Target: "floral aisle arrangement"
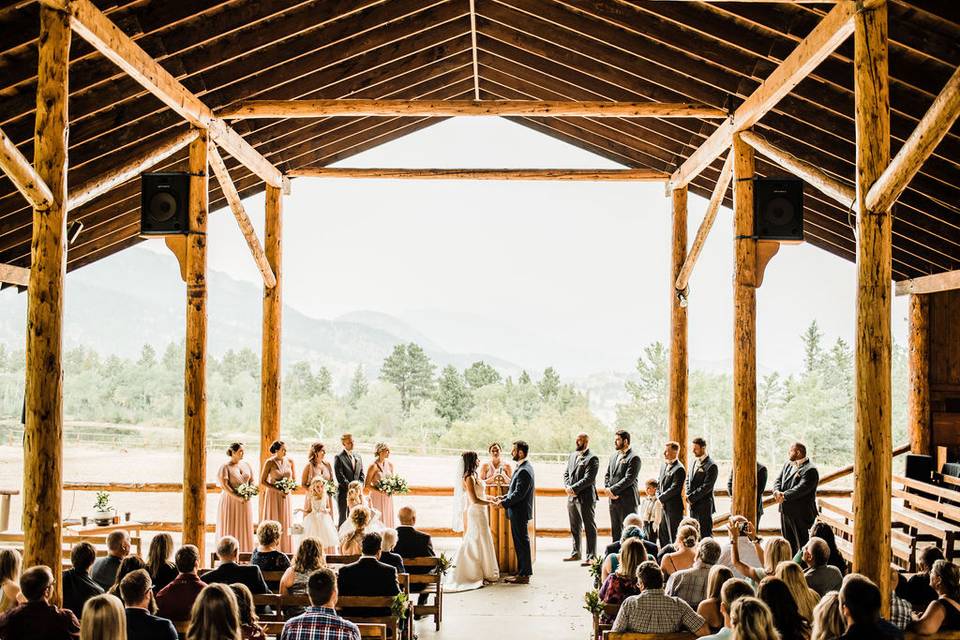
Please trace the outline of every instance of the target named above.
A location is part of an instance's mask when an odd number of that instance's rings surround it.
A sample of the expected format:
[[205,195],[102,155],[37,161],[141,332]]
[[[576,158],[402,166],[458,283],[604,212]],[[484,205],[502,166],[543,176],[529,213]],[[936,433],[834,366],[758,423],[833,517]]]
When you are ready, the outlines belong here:
[[338,487],[336,483],[332,480],[326,480],[324,485],[324,489],[327,494],[331,496],[336,496],[338,492]]
[[409,488],[407,482],[403,477],[396,475],[388,475],[382,477],[376,484],[374,488],[383,493],[389,495],[401,495],[409,493]]
[[600,579],[602,574],[603,558],[599,556],[590,561],[590,564],[588,569],[589,575],[593,578],[595,590],[600,588]]
[[285,494],[289,494],[293,492],[298,487],[298,483],[292,479],[288,478],[281,478],[274,483],[274,487],[278,490],[282,491]]
[[599,591],[596,589],[584,593],[584,604],[583,608],[594,615],[598,615],[603,612],[604,604],[599,595]]
[[439,573],[443,576],[447,574],[449,570],[455,566],[451,558],[445,555],[445,553],[441,552],[438,558],[438,563],[437,568]]
[[257,485],[250,483],[242,483],[235,488],[236,494],[244,500],[248,501],[259,493],[259,489]]

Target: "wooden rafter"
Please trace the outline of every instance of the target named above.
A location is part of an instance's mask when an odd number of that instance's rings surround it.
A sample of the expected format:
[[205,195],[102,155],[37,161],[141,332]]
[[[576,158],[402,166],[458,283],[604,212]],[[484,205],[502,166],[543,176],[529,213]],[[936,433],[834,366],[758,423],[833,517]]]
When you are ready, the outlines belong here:
[[958,67],[926,113],[914,131],[871,188],[866,199],[866,205],[871,210],[884,210],[890,208],[904,190],[939,143],[946,135],[960,114],[960,67]]
[[15,285],[19,287],[27,287],[29,283],[30,272],[29,268],[6,264],[0,264],[0,283],[5,284]]
[[264,180],[268,184],[279,187],[284,185],[281,172],[222,120],[218,118],[201,100],[154,60],[89,0],[44,0],[45,4],[68,13],[72,29],[175,112],[195,126],[206,129],[213,140]]
[[208,162],[220,185],[224,196],[230,208],[236,219],[241,232],[248,245],[254,260],[263,278],[265,287],[270,288],[276,286],[276,278],[266,256],[235,186],[220,155],[215,146],[211,145],[208,154]]
[[471,37],[471,45],[473,69],[474,81],[474,99],[479,102],[481,98],[480,93],[478,62],[477,33],[476,18],[475,0],[469,0]]
[[729,153],[726,159],[711,196],[703,219],[688,253],[679,270],[675,283],[675,288],[682,292],[687,288],[691,274],[713,225],[720,207],[723,201],[732,177],[733,159],[733,154]]
[[415,116],[420,117],[489,116],[629,118],[655,117],[660,118],[725,118],[728,114],[721,109],[694,103],[618,102],[589,101],[585,102],[517,100],[374,100],[347,99],[343,100],[249,100],[222,111],[221,116],[226,119],[259,118],[313,118],[334,116],[379,117]]
[[51,191],[27,159],[17,148],[15,144],[0,129],[0,167],[30,204],[34,208],[43,209],[47,208],[54,199]]
[[960,270],[952,271],[900,281],[896,283],[895,290],[897,296],[912,294],[927,294],[950,290],[960,289]]
[[833,8],[804,40],[799,43],[794,50],[743,103],[730,118],[723,122],[708,138],[673,174],[669,184],[670,188],[676,188],[687,184],[732,144],[733,134],[748,129],[756,123],[844,41],[851,35],[856,8],[853,2],[843,1]]
[[304,167],[287,172],[289,177],[369,179],[456,180],[526,180],[541,181],[545,180],[570,181],[666,181],[668,174],[659,171],[647,169],[428,169]]

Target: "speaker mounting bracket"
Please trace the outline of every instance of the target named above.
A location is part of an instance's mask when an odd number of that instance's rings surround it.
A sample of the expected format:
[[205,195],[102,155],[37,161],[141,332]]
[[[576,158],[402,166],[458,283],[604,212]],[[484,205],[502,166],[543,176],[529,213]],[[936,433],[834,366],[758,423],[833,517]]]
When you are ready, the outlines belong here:
[[755,288],[759,288],[762,285],[766,268],[769,263],[778,252],[781,244],[779,241],[763,240],[757,241],[755,280]]
[[164,237],[165,244],[177,259],[179,265],[181,277],[185,284],[187,280],[186,273],[187,261],[186,257],[187,243],[187,235],[172,235]]

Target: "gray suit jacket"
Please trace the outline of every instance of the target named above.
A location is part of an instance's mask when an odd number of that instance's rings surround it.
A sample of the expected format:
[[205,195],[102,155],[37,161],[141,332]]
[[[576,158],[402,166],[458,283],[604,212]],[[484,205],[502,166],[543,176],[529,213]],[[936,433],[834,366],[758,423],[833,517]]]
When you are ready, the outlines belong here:
[[639,502],[639,491],[638,478],[641,465],[641,459],[631,448],[621,462],[620,453],[615,453],[611,456],[605,476],[604,485],[615,495],[619,497],[619,505],[623,508],[634,512]]
[[563,478],[564,486],[573,490],[576,495],[569,498],[570,500],[577,499],[587,502],[596,502],[598,497],[595,485],[599,467],[599,457],[588,449],[581,456],[579,452],[571,452]]

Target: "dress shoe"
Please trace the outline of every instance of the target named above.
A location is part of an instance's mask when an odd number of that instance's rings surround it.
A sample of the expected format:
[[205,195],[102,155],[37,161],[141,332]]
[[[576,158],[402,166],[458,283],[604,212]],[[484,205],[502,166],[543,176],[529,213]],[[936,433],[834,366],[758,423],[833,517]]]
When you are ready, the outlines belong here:
[[584,567],[588,567],[592,565],[593,561],[593,558],[588,558],[584,561],[580,563],[580,566]]
[[570,555],[570,556],[563,559],[564,562],[580,561],[581,559],[581,555],[575,553]]
[[518,575],[516,576],[512,576],[505,579],[505,582],[511,584],[529,584],[530,576],[522,576]]

